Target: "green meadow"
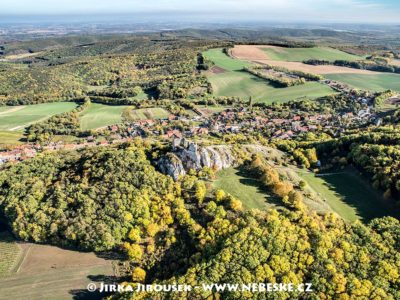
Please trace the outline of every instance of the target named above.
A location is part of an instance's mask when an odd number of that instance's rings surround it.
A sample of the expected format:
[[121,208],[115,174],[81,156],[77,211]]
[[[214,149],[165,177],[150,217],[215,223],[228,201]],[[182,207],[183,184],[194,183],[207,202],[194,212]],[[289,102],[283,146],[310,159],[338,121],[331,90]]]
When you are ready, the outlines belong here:
[[241,70],[242,68],[251,64],[243,61],[231,58],[221,51],[223,49],[213,49],[205,52],[204,55],[209,60],[213,61],[216,66],[225,70],[225,72],[216,74],[211,72],[206,73],[216,96],[235,96],[245,98],[252,97],[255,101],[269,103],[274,102],[283,102],[300,98],[309,98],[313,99],[335,93],[330,87],[316,82],[309,82],[303,85],[294,86],[285,88],[276,88],[267,81]]
[[217,173],[217,179],[213,183],[213,187],[216,189],[221,189],[230,194],[241,201],[245,209],[257,209],[264,210],[270,208],[277,206],[276,205],[274,197],[268,194],[266,190],[261,185],[257,180],[246,175],[245,173],[238,169],[232,168],[227,168],[229,169],[222,170]]
[[81,125],[81,129],[86,130],[90,130],[99,128],[115,124],[122,123],[122,113],[125,109],[130,107],[125,105],[116,106],[100,104],[96,103],[91,103],[89,107],[81,114],[80,119]]
[[0,131],[0,146],[13,145],[15,145],[22,144],[21,140],[24,136],[23,137],[23,132],[19,131]]
[[212,75],[209,78],[214,90],[214,94],[218,96],[235,96],[243,98],[248,98],[250,95],[255,101],[269,103],[274,102],[282,102],[302,98],[309,98],[313,99],[335,93],[330,87],[316,82],[309,82],[305,84],[284,88],[277,88],[268,83],[268,81],[243,71],[235,71]]
[[300,48],[271,47],[269,48],[262,48],[263,51],[265,51],[269,59],[273,60],[286,61],[290,61],[301,62],[305,60],[314,59],[331,61],[340,60],[350,60],[348,61],[359,60],[364,57],[350,54],[339,50],[327,47]]
[[[334,173],[330,173],[318,175],[308,171],[302,171],[295,169],[297,176],[306,182],[308,187],[315,193],[327,204],[331,211],[333,211],[349,222],[353,222],[357,220],[369,221],[374,218],[381,217],[388,215],[398,217],[398,210],[392,208],[392,200],[385,200],[380,193],[372,188],[368,181],[351,168]],[[222,189],[242,201],[243,205],[246,209],[259,209],[264,210],[270,208],[276,208],[282,206],[280,200],[275,198],[268,190],[260,184],[258,180],[250,177],[244,172],[233,167],[217,172],[217,179],[213,181],[213,189]]]
[[384,200],[381,194],[372,188],[370,184],[360,175],[355,170],[347,169],[340,172],[323,175],[316,175],[310,172],[298,172],[298,175],[330,206],[332,210],[346,220],[352,222],[359,219],[367,221],[377,217],[381,217],[394,214],[390,204],[390,200]]
[[216,48],[218,49],[211,49],[203,53],[203,54],[205,58],[214,62],[216,66],[222,68],[227,71],[239,71],[243,69],[245,67],[251,66],[251,63],[246,62],[238,59],[234,59],[225,54],[220,48]]
[[381,91],[391,89],[400,92],[400,74],[381,73],[379,74],[374,74],[370,75],[362,74],[327,74],[325,77],[330,79],[339,81],[347,84],[355,88],[360,89],[374,91]]
[[77,107],[77,104],[73,102],[59,102],[55,103],[51,103],[32,105],[23,106],[5,107],[0,107],[0,131],[23,131],[25,127],[30,125],[44,120],[54,115],[70,111]]
[[154,107],[156,108],[149,108],[137,109],[131,110],[130,114],[130,118],[133,120],[157,119],[159,119],[168,118],[169,112],[164,109],[159,107]]

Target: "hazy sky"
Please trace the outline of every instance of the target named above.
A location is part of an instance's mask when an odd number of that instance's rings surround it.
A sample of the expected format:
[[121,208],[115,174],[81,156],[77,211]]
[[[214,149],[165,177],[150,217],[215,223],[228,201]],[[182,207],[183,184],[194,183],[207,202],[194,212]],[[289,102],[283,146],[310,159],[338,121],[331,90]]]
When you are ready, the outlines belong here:
[[256,20],[311,21],[363,22],[367,23],[378,22],[400,22],[400,0],[0,0],[0,15],[6,16],[17,15],[58,15],[81,14],[91,15],[98,14],[110,14],[129,13],[136,14],[141,13],[148,15],[184,17],[190,15],[197,19],[224,20]]

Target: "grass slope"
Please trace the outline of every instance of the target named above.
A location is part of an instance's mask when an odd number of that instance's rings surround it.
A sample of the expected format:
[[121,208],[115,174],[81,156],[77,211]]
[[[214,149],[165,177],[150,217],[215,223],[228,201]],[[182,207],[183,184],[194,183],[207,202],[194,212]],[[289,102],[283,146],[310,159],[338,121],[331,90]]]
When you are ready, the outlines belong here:
[[263,210],[276,206],[273,202],[273,198],[267,194],[267,193],[261,186],[257,180],[246,176],[246,175],[239,170],[234,168],[227,168],[229,169],[222,170],[217,173],[217,179],[213,183],[213,187],[217,189],[222,189],[238,199],[242,201],[243,205],[246,209],[258,209]]
[[116,106],[106,105],[95,103],[91,103],[89,107],[82,113],[80,118],[81,124],[81,129],[88,130],[95,129],[110,125],[117,124],[122,122],[122,113],[128,106]]
[[0,146],[13,145],[15,145],[22,144],[22,142],[20,140],[24,137],[22,132],[16,131],[0,131]]
[[318,176],[310,172],[304,173],[299,173],[299,176],[303,178],[313,190],[319,194],[329,205],[332,209],[344,219],[352,222],[358,219],[362,219],[367,221],[373,218],[391,215],[390,204],[382,198],[380,194],[376,191],[359,175],[353,170],[349,169],[342,172],[334,173],[332,175]]
[[301,48],[295,48],[274,47],[262,48],[262,50],[266,52],[270,60],[291,61],[295,61],[299,62],[310,59],[326,60],[330,61],[339,60],[357,60],[362,59],[362,57],[354,55],[335,49],[327,47]]
[[240,71],[236,71],[234,72],[228,72],[220,74],[212,75],[208,78],[212,85],[214,90],[214,94],[218,96],[235,96],[245,98],[251,96],[255,101],[260,102],[270,103],[274,101],[281,102],[287,101],[304,97],[312,98],[312,99],[328,95],[335,92],[328,86],[315,82],[310,82],[303,85],[294,86],[286,88],[275,88],[266,81],[248,73]]
[[19,259],[21,252],[19,245],[14,241],[12,237],[9,233],[4,231],[5,232],[0,232],[0,278],[6,276],[11,272],[12,272],[16,265]]
[[222,50],[223,49],[217,48],[219,49],[211,49],[203,53],[203,56],[207,59],[212,61],[219,67],[224,69],[228,71],[237,71],[241,70],[245,67],[247,66],[251,66],[251,63],[236,59],[234,59],[226,55]]
[[0,131],[23,131],[23,129],[29,125],[46,119],[54,115],[70,111],[77,107],[77,104],[72,102],[59,102],[55,103],[51,103],[32,105],[11,107],[4,107],[0,108]]
[[377,91],[381,91],[390,89],[395,90],[400,92],[400,74],[393,74],[383,73],[381,74],[368,75],[362,74],[330,74],[325,76],[328,78],[334,80],[340,81],[349,85],[355,88],[367,90]]

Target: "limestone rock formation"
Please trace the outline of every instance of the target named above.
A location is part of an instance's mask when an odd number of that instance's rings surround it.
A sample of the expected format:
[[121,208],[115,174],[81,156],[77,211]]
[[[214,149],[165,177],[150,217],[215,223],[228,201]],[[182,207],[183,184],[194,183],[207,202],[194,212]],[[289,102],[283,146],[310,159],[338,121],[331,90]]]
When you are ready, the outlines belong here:
[[160,158],[157,164],[161,172],[169,175],[176,180],[181,176],[191,169],[198,171],[204,167],[214,168],[216,170],[228,168],[235,165],[235,160],[230,147],[226,145],[221,145],[202,147],[193,142],[183,139],[173,141],[173,151]]
[[168,154],[164,156],[159,160],[157,164],[161,172],[172,177],[175,181],[176,180],[181,176],[185,175],[186,173],[181,161],[176,155],[172,153],[168,153]]

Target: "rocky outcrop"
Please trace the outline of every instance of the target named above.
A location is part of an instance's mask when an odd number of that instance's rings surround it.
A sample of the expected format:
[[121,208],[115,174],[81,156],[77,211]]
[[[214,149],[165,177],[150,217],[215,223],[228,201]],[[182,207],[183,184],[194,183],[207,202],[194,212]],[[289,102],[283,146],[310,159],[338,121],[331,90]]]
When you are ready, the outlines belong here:
[[176,155],[172,153],[168,153],[160,159],[157,163],[158,166],[161,172],[172,177],[175,181],[176,180],[181,176],[185,175],[187,173],[186,172],[182,164],[182,161]]
[[217,170],[228,168],[235,164],[235,160],[231,150],[230,146],[224,145],[201,147],[196,144],[185,139],[180,140],[175,140],[173,143],[173,151],[167,154],[160,159],[157,164],[161,172],[169,175],[176,180],[181,176],[191,169],[193,169],[197,171],[205,167],[208,167]]

